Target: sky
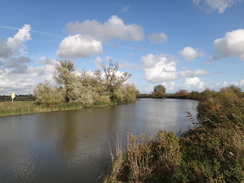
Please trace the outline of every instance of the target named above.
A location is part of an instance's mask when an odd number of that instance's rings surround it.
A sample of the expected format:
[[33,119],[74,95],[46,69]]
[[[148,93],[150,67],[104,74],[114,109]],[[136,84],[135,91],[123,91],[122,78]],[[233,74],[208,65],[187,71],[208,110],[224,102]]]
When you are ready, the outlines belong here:
[[132,75],[127,82],[135,85],[141,93],[151,93],[155,85],[164,84],[167,93],[174,93],[181,89],[192,91],[202,91],[207,88],[217,91],[233,84],[239,87],[244,91],[244,0],[143,0],[58,0],[44,0],[40,1],[26,0],[0,0],[0,95],[9,95],[13,92],[17,94],[32,94],[36,85],[46,80],[52,83],[55,67],[60,60],[69,60],[73,61],[78,72],[87,72],[91,73],[98,69],[101,62],[107,63],[111,59],[120,66],[119,72],[128,72]]

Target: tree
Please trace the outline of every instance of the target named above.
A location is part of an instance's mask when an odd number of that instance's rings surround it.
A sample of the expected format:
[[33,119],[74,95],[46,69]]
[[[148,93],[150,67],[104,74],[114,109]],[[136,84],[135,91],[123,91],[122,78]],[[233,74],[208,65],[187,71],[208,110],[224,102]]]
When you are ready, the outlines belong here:
[[154,88],[154,90],[152,94],[153,96],[158,97],[163,97],[164,93],[165,95],[166,90],[164,86],[162,85],[156,85]]
[[118,76],[118,70],[119,66],[118,63],[113,64],[111,58],[107,67],[104,63],[101,63],[100,65],[104,71],[105,77],[105,81],[104,83],[105,87],[105,91],[108,93],[113,92],[121,86],[124,82],[128,80],[128,78],[132,75],[127,72],[122,73],[122,75],[120,76]]
[[52,105],[60,103],[64,101],[62,90],[59,88],[51,86],[51,84],[47,81],[43,82],[45,83],[39,83],[34,90],[34,94],[36,98],[36,103],[40,104],[44,104],[48,107]]
[[[126,86],[124,83],[131,75],[126,72],[122,74],[118,72],[118,64],[113,64],[111,59],[107,67],[103,62],[101,66],[104,72],[104,74],[101,70],[97,70],[91,74],[87,72],[81,73],[81,75],[76,74],[75,71],[74,63],[68,60],[62,60],[64,61],[59,61],[59,65],[56,66],[56,71],[54,74],[54,78],[56,82],[57,86],[52,86],[47,82],[38,84],[35,90],[34,90],[38,103],[46,104],[47,106],[51,105],[48,103],[54,103],[57,101],[74,102],[78,102],[85,106],[95,105],[100,104],[107,104],[112,102],[117,103],[121,103],[134,101],[136,98],[136,91],[135,86],[127,84]],[[52,95],[54,97],[52,100]]]
[[64,60],[59,62],[59,65],[56,66],[56,71],[54,75],[54,78],[57,83],[57,84],[61,85],[64,89],[65,93],[65,100],[66,102],[70,102],[71,101],[73,97],[72,96],[75,90],[74,91],[75,84],[78,80],[74,73],[75,69],[74,67],[74,63],[69,60]]
[[241,92],[241,88],[238,87],[234,85],[230,85],[232,86],[226,87],[221,89],[220,92],[233,92],[237,94],[240,94]]
[[180,90],[175,93],[178,95],[186,95],[190,93],[186,90]]

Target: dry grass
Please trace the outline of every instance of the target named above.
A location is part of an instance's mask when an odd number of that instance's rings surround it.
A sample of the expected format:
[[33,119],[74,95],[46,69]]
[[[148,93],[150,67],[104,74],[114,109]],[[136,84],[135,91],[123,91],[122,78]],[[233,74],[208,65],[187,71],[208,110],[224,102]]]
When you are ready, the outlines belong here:
[[126,150],[123,154],[121,148],[118,152],[116,157],[113,161],[113,164],[111,168],[110,175],[103,181],[107,183],[124,182],[134,182],[138,183],[143,182],[157,182],[163,179],[170,179],[174,173],[178,170],[178,166],[180,163],[180,154],[178,138],[173,133],[164,131],[157,132],[157,139],[153,140],[151,137],[147,138],[143,133],[141,136],[137,137],[129,133],[127,137],[128,143]]
[[157,134],[156,138],[148,137],[142,135],[138,137],[128,134],[128,146],[124,153],[120,150],[119,156],[113,161],[113,165],[110,173],[107,177],[105,182],[109,183],[124,182],[132,182],[139,183],[148,182],[152,183],[163,182],[244,182],[244,103],[244,99],[237,93],[230,90],[223,90],[221,93],[213,95],[208,99],[204,100],[199,103],[198,110],[201,117],[201,122],[196,129],[188,131],[178,138],[173,133],[161,131]]

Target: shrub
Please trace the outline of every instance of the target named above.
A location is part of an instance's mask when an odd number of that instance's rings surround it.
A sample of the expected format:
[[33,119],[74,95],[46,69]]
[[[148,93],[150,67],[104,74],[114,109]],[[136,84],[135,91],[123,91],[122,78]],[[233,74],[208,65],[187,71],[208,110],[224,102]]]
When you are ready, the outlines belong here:
[[36,98],[36,103],[39,104],[43,104],[48,107],[51,107],[49,106],[54,105],[60,103],[64,101],[63,93],[62,89],[51,86],[49,82],[45,81],[47,82],[38,84],[34,90],[34,94]]

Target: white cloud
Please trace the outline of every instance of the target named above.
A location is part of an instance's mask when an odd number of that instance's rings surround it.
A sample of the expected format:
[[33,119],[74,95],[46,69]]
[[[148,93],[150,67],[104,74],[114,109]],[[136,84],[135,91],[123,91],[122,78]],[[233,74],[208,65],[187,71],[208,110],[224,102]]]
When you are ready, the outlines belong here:
[[193,0],[193,3],[203,8],[207,11],[212,11],[216,10],[220,13],[223,14],[226,9],[230,7],[234,4],[241,1],[242,0]]
[[242,79],[239,83],[240,86],[244,87],[244,79]]
[[214,45],[217,56],[216,54],[214,57],[212,58],[217,59],[234,55],[238,56],[240,59],[244,60],[244,29],[238,29],[231,32],[227,32],[223,38],[217,39],[214,41]]
[[42,66],[32,66],[28,65],[33,61],[29,57],[23,56],[21,51],[24,51],[25,47],[24,42],[31,39],[30,34],[30,25],[24,25],[22,29],[19,30],[13,37],[9,37],[6,43],[0,40],[0,95],[5,94],[11,94],[13,91],[17,94],[24,94],[33,93],[33,89],[39,82],[43,82],[44,80],[53,81],[53,73],[55,69],[55,65],[56,61],[49,59],[45,57],[41,57],[39,62]]
[[144,72],[145,75],[144,76],[147,81],[154,82],[162,82],[166,81],[175,80],[176,78],[176,62],[170,58],[167,57],[163,55],[157,55],[149,54],[146,56],[142,57],[141,61],[142,61],[145,67]]
[[8,58],[12,53],[11,48],[4,42],[0,39],[0,59],[3,58],[1,59],[5,58]]
[[167,41],[168,39],[167,35],[166,35],[163,33],[152,33],[154,34],[150,34],[148,37],[148,40],[152,43],[163,43]]
[[103,23],[101,23],[95,20],[87,20],[83,22],[71,22],[66,25],[66,29],[67,33],[72,34],[82,34],[87,35],[103,42],[112,39],[117,39],[124,40],[137,41],[142,40],[144,36],[143,31],[143,30],[139,25],[133,24],[126,25],[122,19],[115,15],[112,15],[110,19]]
[[244,79],[242,79],[239,81],[229,82],[225,81],[222,83],[215,84],[220,88],[218,89],[220,89],[224,87],[228,87],[232,85],[234,85],[241,88],[243,92],[244,90]]
[[13,53],[16,53],[20,50],[18,49],[24,48],[24,44],[23,43],[28,40],[32,40],[31,39],[30,31],[31,29],[30,25],[26,24],[25,24],[22,29],[19,29],[19,30],[15,35],[14,37],[10,37],[7,39],[7,43],[6,43],[8,47],[12,50]]
[[25,48],[24,42],[31,39],[30,33],[30,29],[31,29],[30,25],[25,24],[23,27],[24,28],[19,29],[17,33],[12,37],[10,37],[8,38],[6,43],[4,42],[0,39],[0,58],[1,60],[6,59],[10,57],[14,54],[19,54],[19,53],[24,56],[26,47]]
[[191,77],[193,78],[186,78],[184,83],[183,85],[186,89],[190,89],[191,91],[196,90],[202,90],[206,87],[203,86],[205,86],[204,82],[201,81],[200,78],[196,77]]
[[162,85],[165,86],[166,90],[167,93],[175,91],[175,90],[177,86],[175,82],[173,81],[170,82],[166,83],[168,82],[163,82]]
[[209,72],[204,70],[198,69],[194,71],[190,70],[186,68],[184,68],[180,71],[179,71],[178,75],[181,77],[189,78],[197,76],[209,75],[210,74]]
[[179,52],[180,56],[184,58],[185,60],[190,61],[191,61],[197,57],[201,57],[205,55],[205,53],[203,52],[199,52],[194,49],[195,48],[189,47],[185,47],[184,49]]
[[88,57],[91,55],[95,54],[99,54],[103,52],[103,48],[101,42],[98,41],[93,39],[92,38],[87,36],[83,36],[79,34],[76,35],[70,36],[69,36],[63,39],[60,44],[59,47],[58,51],[56,53],[57,56],[62,57],[71,58]]
[[[16,65],[12,65],[16,68],[0,68],[0,94],[12,94],[10,93],[14,92],[17,94],[24,94],[33,93],[33,89],[37,84],[46,80],[51,81],[49,82],[54,83],[53,77],[53,73],[55,70],[55,64],[50,64],[51,62],[56,63],[56,61],[51,59],[45,58],[47,60],[45,61],[44,62],[44,57],[38,62],[43,64],[42,65],[37,67],[25,65],[25,60],[30,60],[29,58],[25,58],[19,57],[23,59],[22,62],[23,60],[21,67],[15,67]],[[46,62],[48,59],[50,61]],[[23,70],[23,66],[24,68],[24,73]],[[19,58],[14,58],[17,59]]]

